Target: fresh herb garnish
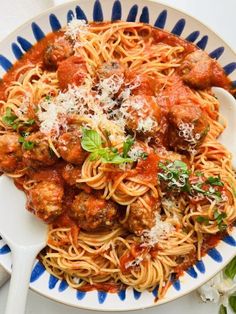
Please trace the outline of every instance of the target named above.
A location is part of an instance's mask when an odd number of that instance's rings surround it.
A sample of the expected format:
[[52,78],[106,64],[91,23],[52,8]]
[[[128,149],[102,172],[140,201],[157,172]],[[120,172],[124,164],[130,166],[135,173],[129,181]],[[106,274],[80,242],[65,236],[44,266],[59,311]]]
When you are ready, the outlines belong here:
[[139,156],[139,158],[144,159],[142,160],[146,160],[148,156],[148,153],[146,152],[141,152]]
[[25,140],[25,137],[24,136],[20,136],[18,140],[20,144],[21,143],[22,144],[22,148],[26,150],[30,150],[34,148],[35,144],[34,142]]
[[197,170],[195,173],[196,176],[198,177],[202,177],[203,175],[203,173],[202,172]]
[[224,271],[225,275],[229,278],[233,280],[236,275],[236,257],[234,257],[232,261],[227,265]]
[[206,183],[211,185],[214,186],[224,186],[224,183],[221,181],[220,176],[214,177],[210,176],[206,181]]
[[227,314],[227,309],[222,303],[219,310],[219,314]]
[[6,109],[6,113],[5,114],[2,118],[2,120],[6,125],[11,126],[15,129],[17,128],[17,124],[15,124],[15,122],[17,118],[17,116],[12,112],[11,108],[7,107]]
[[24,124],[30,126],[32,126],[35,122],[35,120],[34,119],[30,119],[26,121],[25,120]]
[[46,101],[50,101],[51,100],[51,96],[49,95],[48,94],[45,98]]
[[175,160],[174,162],[169,162],[165,163],[159,162],[159,167],[162,171],[158,173],[158,177],[160,181],[164,181],[168,184],[167,185],[170,190],[175,190],[179,192],[184,191],[189,191],[189,176],[190,172],[188,169],[187,164],[179,160]]
[[123,144],[123,153],[122,157],[126,158],[128,157],[128,153],[133,145],[134,143],[134,139],[130,137],[129,136]]
[[216,210],[214,213],[214,217],[220,231],[224,231],[227,227],[228,226],[224,223],[223,219],[227,217],[226,213],[222,212],[224,213],[220,213]]
[[196,220],[198,223],[202,223],[206,225],[210,224],[209,223],[209,218],[201,216],[198,216],[196,219]]
[[[102,163],[106,163],[119,164],[127,162],[132,162],[134,161],[130,158],[123,157],[123,153],[121,156],[119,153],[117,149],[113,147],[102,147],[102,139],[100,135],[96,131],[87,129],[83,129],[83,132],[81,144],[82,148],[87,151],[90,152],[90,160],[94,161],[100,159]],[[130,144],[126,144],[126,151],[127,149]]]
[[236,295],[231,295],[229,298],[229,303],[234,313],[236,313]]

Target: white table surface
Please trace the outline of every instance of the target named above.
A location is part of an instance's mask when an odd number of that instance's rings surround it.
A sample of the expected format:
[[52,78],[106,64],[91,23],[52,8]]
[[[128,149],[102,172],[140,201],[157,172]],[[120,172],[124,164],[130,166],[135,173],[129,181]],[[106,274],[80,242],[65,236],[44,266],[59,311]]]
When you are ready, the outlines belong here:
[[[163,3],[172,5],[194,16],[209,26],[223,38],[236,50],[236,37],[235,33],[236,27],[236,0],[162,0]],[[25,21],[53,4],[53,0],[0,0],[0,10],[1,14],[0,25],[0,39],[1,39]],[[195,291],[187,296],[181,298],[168,304],[163,305],[150,309],[145,310],[145,314],[161,314],[165,313],[170,314],[217,314],[219,306],[215,304],[201,302]],[[49,300],[31,291],[29,293],[26,314],[72,314],[93,313],[95,312],[81,310],[69,307]],[[8,282],[0,290],[0,314],[4,313],[5,304],[8,290]],[[144,313],[144,311],[136,311],[135,314],[139,314]],[[61,3],[64,0],[56,0]]]

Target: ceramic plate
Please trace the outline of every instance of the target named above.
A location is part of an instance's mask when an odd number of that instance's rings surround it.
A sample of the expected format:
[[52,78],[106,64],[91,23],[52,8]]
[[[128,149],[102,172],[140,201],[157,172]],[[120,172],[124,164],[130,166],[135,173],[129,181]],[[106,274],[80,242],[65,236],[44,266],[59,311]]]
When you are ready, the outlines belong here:
[[[48,33],[59,29],[74,17],[91,21],[116,20],[141,21],[169,31],[194,43],[200,48],[207,51],[211,57],[217,59],[236,86],[236,55],[224,41],[212,31],[194,18],[168,6],[154,2],[137,0],[107,0],[95,1],[83,0],[72,2],[49,10],[31,20],[18,29],[0,43],[0,76],[4,75],[14,62],[22,56],[35,42],[40,40]],[[107,293],[102,291],[80,292],[69,287],[65,281],[61,281],[46,272],[44,267],[40,262],[36,262],[32,271],[30,287],[37,292],[53,300],[77,307],[105,311],[123,311],[146,308],[173,300],[195,289],[207,281],[225,266],[236,255],[236,228],[234,228],[230,236],[225,237],[216,248],[210,250],[207,255],[187,270],[181,278],[177,280],[173,279],[173,283],[164,298],[157,302],[153,301],[157,295],[157,288],[150,292],[141,293],[131,289],[123,290],[116,294]],[[0,262],[9,272],[11,268],[11,251],[1,238],[0,243]]]

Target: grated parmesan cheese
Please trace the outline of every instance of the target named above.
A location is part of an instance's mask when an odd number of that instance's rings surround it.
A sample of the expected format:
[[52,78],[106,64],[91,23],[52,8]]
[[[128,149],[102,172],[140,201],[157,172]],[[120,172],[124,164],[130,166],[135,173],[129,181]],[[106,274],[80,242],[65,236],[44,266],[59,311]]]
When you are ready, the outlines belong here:
[[145,151],[138,147],[133,147],[133,149],[132,147],[128,153],[128,156],[134,161],[136,161],[141,157],[143,153],[147,153]]
[[191,144],[189,145],[196,145],[198,140],[200,139],[201,135],[198,133],[194,134],[194,124],[192,123],[186,123],[182,122],[178,125],[179,131],[180,129],[179,133],[178,133],[180,137],[185,138],[183,139]]
[[81,34],[85,35],[86,34],[88,33],[89,26],[86,22],[85,20],[79,19],[74,18],[67,24],[65,32],[65,36],[73,40],[73,41],[77,41]]
[[157,122],[150,117],[145,118],[147,119],[139,119],[138,124],[137,131],[140,131],[144,133],[146,132],[150,132],[154,128],[157,126]]
[[141,256],[139,256],[137,257],[133,260],[129,262],[128,261],[125,265],[125,267],[127,270],[130,266],[131,267],[139,266],[142,261],[143,261],[143,257]]
[[173,225],[165,221],[163,221],[162,222],[161,217],[157,212],[155,219],[155,225],[149,230],[145,230],[142,235],[142,237],[143,245],[148,246],[153,246],[159,242],[160,240],[168,238],[169,235],[175,231],[175,229]]

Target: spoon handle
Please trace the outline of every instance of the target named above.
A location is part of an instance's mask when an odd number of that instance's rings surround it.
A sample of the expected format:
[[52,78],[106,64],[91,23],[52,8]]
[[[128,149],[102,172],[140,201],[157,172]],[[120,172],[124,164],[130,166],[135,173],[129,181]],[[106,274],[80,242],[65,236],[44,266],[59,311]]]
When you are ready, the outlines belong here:
[[5,313],[6,314],[25,314],[25,309],[28,291],[30,277],[33,264],[38,251],[32,250],[32,248],[28,249],[20,248],[13,248],[12,251],[12,263],[13,265],[11,278],[10,285]]

